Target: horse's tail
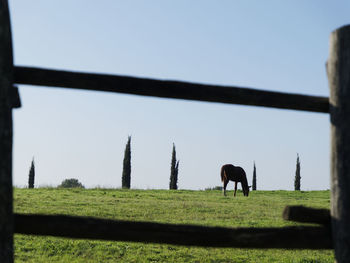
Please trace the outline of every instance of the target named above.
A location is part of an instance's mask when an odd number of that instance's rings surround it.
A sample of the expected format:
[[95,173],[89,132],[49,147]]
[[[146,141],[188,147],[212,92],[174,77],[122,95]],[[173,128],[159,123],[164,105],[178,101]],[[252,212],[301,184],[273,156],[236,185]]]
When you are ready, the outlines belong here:
[[223,165],[221,168],[221,180],[223,183],[226,176],[225,175],[225,170]]

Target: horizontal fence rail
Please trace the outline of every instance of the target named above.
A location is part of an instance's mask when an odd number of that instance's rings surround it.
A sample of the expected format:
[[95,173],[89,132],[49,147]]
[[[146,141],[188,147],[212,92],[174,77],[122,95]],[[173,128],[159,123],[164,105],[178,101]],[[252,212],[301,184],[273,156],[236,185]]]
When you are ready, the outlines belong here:
[[237,228],[209,227],[190,225],[164,224],[159,223],[141,222],[123,221],[60,215],[46,215],[14,214],[14,232],[19,234],[44,235],[73,238],[139,242],[154,243],[163,243],[175,245],[214,247],[249,248],[277,248],[300,249],[331,249],[332,245],[330,227],[321,226],[317,227],[310,226],[306,226],[275,228]]
[[116,75],[83,73],[28,67],[16,66],[14,69],[14,83],[21,84],[90,90],[114,92],[138,95],[180,99],[245,105],[271,107],[274,108],[298,110],[325,113],[329,113],[329,100],[327,97],[313,96],[266,91],[247,88],[213,85],[200,84],[187,82],[150,79]]

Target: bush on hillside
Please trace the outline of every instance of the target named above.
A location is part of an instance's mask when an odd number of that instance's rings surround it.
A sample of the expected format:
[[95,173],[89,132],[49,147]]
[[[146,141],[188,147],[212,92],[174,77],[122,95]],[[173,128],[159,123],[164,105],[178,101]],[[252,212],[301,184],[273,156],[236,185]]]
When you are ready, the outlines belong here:
[[221,186],[214,186],[216,187],[211,187],[205,188],[205,191],[214,190],[218,190],[222,191],[223,189],[223,187]]
[[86,188],[77,180],[79,179],[70,178],[72,179],[66,179],[63,181],[62,182],[58,187],[61,188]]

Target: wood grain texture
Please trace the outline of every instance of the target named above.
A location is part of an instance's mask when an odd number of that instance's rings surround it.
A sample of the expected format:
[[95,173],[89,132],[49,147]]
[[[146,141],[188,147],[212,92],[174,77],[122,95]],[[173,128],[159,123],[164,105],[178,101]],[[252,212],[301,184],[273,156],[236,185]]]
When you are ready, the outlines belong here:
[[12,106],[11,91],[13,79],[13,68],[12,45],[9,14],[8,3],[6,0],[0,0],[0,262],[2,263],[13,262],[13,218],[12,205],[13,201],[12,192]]
[[327,68],[330,92],[330,106],[331,128],[331,210],[333,239],[335,250],[335,256],[338,263],[349,262],[350,256],[350,26],[346,26],[332,32],[330,40],[330,50]]
[[331,235],[330,229],[326,227],[304,227],[264,228],[235,228],[209,227],[190,225],[164,224],[157,223],[124,221],[101,219],[86,217],[81,217],[58,215],[43,215],[15,214],[15,233],[37,235],[44,235],[84,239],[92,239],[122,241],[142,242],[149,243],[163,243],[176,245],[208,247],[227,247],[250,248],[277,248],[300,249],[328,249],[332,248]]
[[18,84],[25,84],[52,87],[70,88],[88,90],[114,92],[138,95],[180,99],[245,105],[271,107],[275,108],[308,111],[325,113],[329,113],[329,103],[327,97],[312,96],[274,92],[245,88],[226,86],[210,85],[176,81],[150,79],[125,76],[98,74],[83,73],[27,67],[21,67],[17,66],[15,69],[15,82]]

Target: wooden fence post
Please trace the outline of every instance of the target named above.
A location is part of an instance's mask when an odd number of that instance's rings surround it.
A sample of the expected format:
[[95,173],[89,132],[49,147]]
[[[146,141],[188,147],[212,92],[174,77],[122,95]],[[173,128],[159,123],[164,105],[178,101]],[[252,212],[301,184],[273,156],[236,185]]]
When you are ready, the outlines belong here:
[[349,262],[350,256],[350,26],[345,26],[332,32],[330,39],[330,49],[329,58],[327,64],[327,69],[330,91],[330,107],[331,129],[331,205],[332,227],[333,243],[335,250],[335,255],[337,263]]
[[11,96],[13,80],[13,64],[12,45],[10,24],[8,4],[7,0],[0,0],[0,262],[4,263],[13,262],[13,202],[12,179],[12,101]]

